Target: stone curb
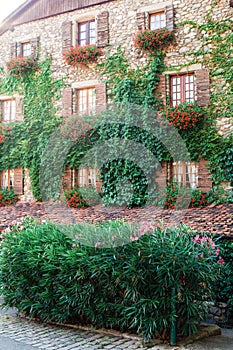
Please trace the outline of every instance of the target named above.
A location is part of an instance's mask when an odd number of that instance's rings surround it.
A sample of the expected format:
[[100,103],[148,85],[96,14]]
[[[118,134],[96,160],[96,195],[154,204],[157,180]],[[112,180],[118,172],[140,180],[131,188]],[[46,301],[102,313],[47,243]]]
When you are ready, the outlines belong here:
[[[196,334],[191,336],[185,337],[178,341],[176,346],[171,346],[166,344],[162,344],[159,340],[153,340],[148,344],[144,346],[148,347],[152,350],[163,350],[167,349],[172,350],[177,350],[187,345],[195,342],[195,341],[203,339],[208,337],[213,336],[221,335],[221,328],[214,324],[201,323],[200,328]],[[106,335],[109,335],[121,338],[129,339],[141,342],[143,344],[141,337],[133,334],[127,333],[122,333],[118,331],[105,329],[106,328],[96,329],[93,327],[73,325],[74,324],[64,324],[52,322],[47,323],[53,325],[60,327],[65,327],[75,329],[83,330]]]
[[212,336],[221,335],[221,328],[218,326],[214,324],[212,324],[202,323],[198,332],[197,333],[197,334],[187,337],[184,338],[180,341],[178,341],[178,345],[179,347],[183,347],[196,341],[199,340]]

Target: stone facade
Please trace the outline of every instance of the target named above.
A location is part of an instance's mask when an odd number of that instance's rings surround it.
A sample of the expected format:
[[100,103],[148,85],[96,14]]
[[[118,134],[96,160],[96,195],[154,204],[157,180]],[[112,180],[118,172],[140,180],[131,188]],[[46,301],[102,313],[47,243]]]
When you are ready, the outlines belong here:
[[[34,47],[39,47],[39,58],[43,59],[48,55],[52,56],[52,63],[55,78],[64,78],[68,86],[63,92],[63,97],[59,102],[61,114],[66,117],[73,113],[73,88],[96,87],[97,110],[101,111],[106,104],[106,88],[101,76],[94,65],[73,68],[65,64],[62,58],[62,54],[71,45],[77,45],[77,27],[78,23],[94,19],[96,23],[97,45],[103,48],[104,53],[114,52],[119,45],[123,48],[133,67],[137,65],[144,65],[147,59],[146,54],[139,54],[138,50],[133,47],[133,36],[141,27],[148,27],[148,18],[149,14],[163,10],[169,20],[169,26],[176,26],[176,45],[169,48],[166,54],[165,62],[168,67],[182,67],[180,71],[186,72],[187,70],[184,66],[191,62],[192,56],[184,55],[199,48],[200,42],[195,29],[190,29],[188,25],[179,26],[179,22],[187,20],[195,21],[202,23],[205,15],[210,9],[213,1],[205,0],[114,0],[110,1],[104,1],[82,8],[12,26],[0,35],[0,65],[5,67],[5,61],[17,53],[17,44],[29,41],[33,43]],[[209,103],[209,82],[208,67],[203,67],[198,64],[187,67],[189,71],[196,73],[198,95],[197,100],[200,105],[205,105]],[[213,14],[215,18],[221,19],[233,16],[233,10],[229,0],[219,0]],[[232,122],[228,120],[222,120],[218,122],[221,134],[229,135],[233,130]],[[201,187],[206,189],[211,187],[211,183],[201,163],[200,168],[202,169],[199,182],[206,178],[205,184]],[[166,89],[165,77],[161,77],[159,89],[165,102]],[[165,73],[170,74],[177,71],[171,69]]]

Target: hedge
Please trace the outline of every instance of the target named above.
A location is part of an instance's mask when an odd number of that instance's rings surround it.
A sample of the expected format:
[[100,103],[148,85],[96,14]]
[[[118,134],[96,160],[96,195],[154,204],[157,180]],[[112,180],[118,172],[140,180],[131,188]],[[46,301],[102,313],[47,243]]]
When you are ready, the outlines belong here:
[[[166,229],[161,224],[143,223],[140,227],[121,222],[111,222],[95,226],[83,223],[70,226],[58,226],[51,223],[22,225],[24,227],[14,227],[11,231],[3,235],[0,262],[0,285],[4,299],[4,305],[17,308],[27,316],[38,318],[43,321],[70,322],[77,324],[90,324],[96,327],[112,328],[122,331],[130,330],[142,336],[145,342],[155,337],[168,341],[172,322],[177,319],[177,332],[181,335],[188,335],[197,331],[199,322],[204,318],[207,311],[205,302],[212,296],[211,286],[217,278],[221,267],[217,247],[209,237],[196,234],[184,226]],[[88,245],[82,235],[90,231],[98,233],[102,231],[108,232],[113,244],[104,246],[105,240],[96,242],[94,247],[88,237]],[[116,244],[122,227],[123,236],[128,235],[128,243]]]

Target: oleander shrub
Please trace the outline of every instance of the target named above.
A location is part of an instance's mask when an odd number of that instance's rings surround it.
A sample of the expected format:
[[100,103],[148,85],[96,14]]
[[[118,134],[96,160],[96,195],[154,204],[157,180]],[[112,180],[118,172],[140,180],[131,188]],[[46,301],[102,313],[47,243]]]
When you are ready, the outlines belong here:
[[11,205],[15,203],[19,200],[18,196],[17,196],[12,188],[8,189],[4,189],[0,190],[0,207],[5,206]]
[[225,262],[225,266],[213,287],[214,289],[216,302],[225,302],[228,306],[228,315],[229,321],[230,319],[233,325],[233,241],[230,240],[223,237],[218,241],[221,250],[221,254]]
[[[166,229],[160,224],[145,222],[140,225],[118,222],[102,223],[96,226],[83,223],[71,226],[57,226],[53,223],[33,224],[22,229],[16,227],[10,232],[3,234],[0,259],[0,286],[5,306],[16,307],[27,316],[36,317],[43,321],[70,322],[77,324],[91,324],[96,327],[105,327],[125,331],[129,330],[141,335],[146,342],[155,337],[168,341],[172,321],[178,319],[177,330],[178,334],[191,334],[197,331],[198,323],[204,318],[207,311],[205,302],[212,294],[211,286],[216,279],[221,267],[218,248],[209,237],[196,234],[184,226]],[[84,244],[85,240],[78,240],[86,232],[91,233],[91,227],[94,235],[102,230],[109,233],[109,239],[113,244],[106,247],[103,241],[94,245]],[[115,244],[118,238],[128,236],[128,244]]]

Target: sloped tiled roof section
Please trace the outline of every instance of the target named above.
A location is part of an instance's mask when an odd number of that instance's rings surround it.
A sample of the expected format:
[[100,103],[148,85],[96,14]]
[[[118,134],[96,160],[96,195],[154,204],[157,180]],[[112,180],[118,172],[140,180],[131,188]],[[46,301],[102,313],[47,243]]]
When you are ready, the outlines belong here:
[[0,35],[9,29],[11,30],[16,26],[25,23],[49,17],[83,8],[92,6],[104,3],[113,1],[115,0],[27,0],[13,12],[1,23],[0,28]]

